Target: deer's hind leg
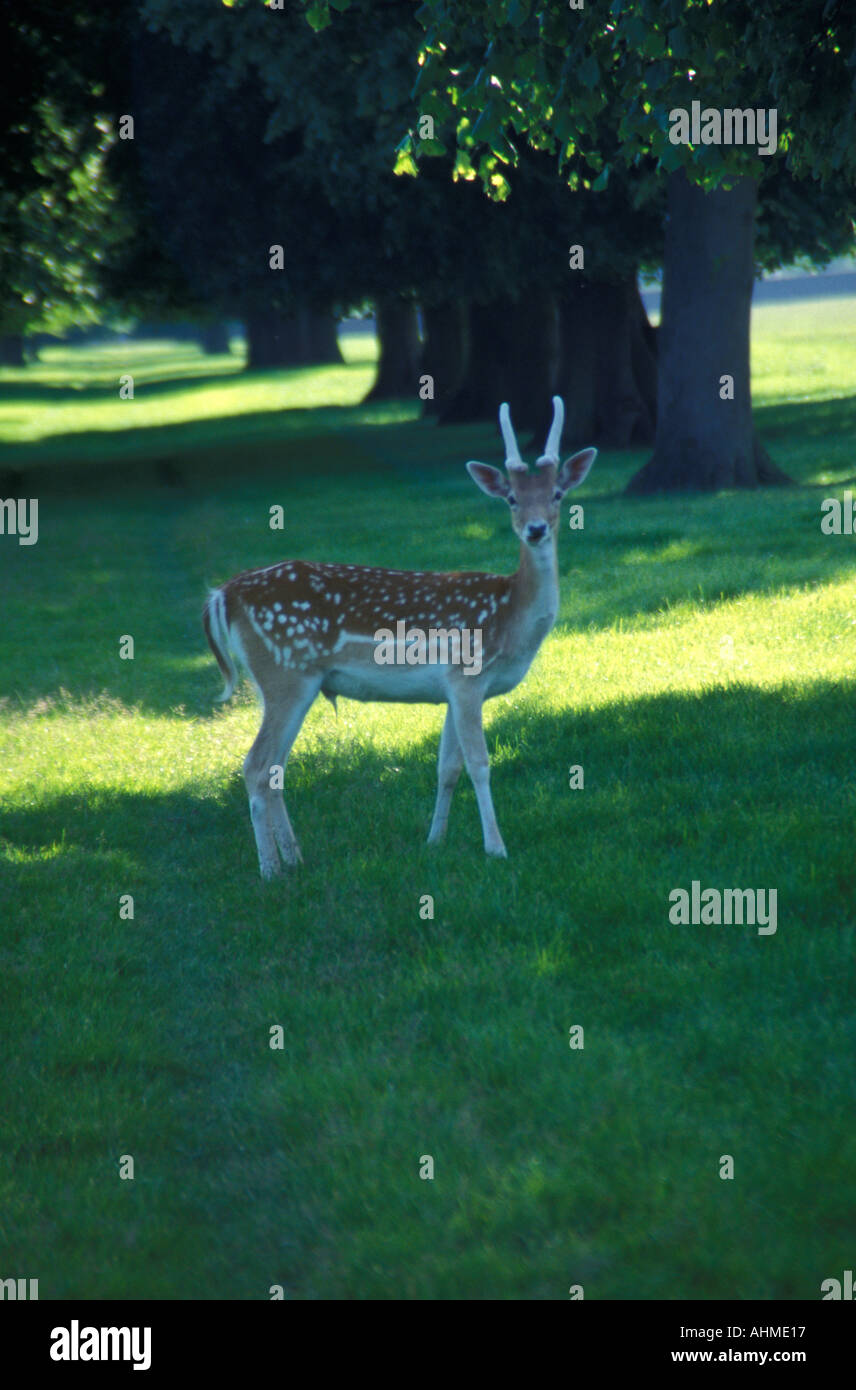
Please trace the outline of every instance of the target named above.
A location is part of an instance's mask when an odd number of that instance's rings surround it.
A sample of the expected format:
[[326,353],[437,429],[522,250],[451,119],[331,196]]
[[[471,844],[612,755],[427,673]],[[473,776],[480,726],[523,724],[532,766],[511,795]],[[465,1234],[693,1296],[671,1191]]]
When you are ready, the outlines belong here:
[[302,858],[297,840],[286,810],[283,792],[275,784],[277,767],[282,769],[282,781],[290,752],[304,719],[320,688],[321,678],[287,670],[279,673],[275,691],[266,698],[263,719],[259,732],[244,762],[244,773],[262,877],[268,879],[280,873],[280,854],[286,864],[296,865]]

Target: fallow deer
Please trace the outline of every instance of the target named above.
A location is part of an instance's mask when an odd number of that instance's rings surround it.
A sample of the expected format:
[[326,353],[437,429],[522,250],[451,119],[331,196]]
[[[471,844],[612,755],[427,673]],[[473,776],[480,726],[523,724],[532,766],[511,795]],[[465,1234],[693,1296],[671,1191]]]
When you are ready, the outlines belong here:
[[[230,698],[239,679],[233,655],[243,662],[262,695],[264,713],[259,733],[243,765],[262,877],[269,878],[280,872],[280,859],[293,866],[302,858],[280,791],[272,788],[272,769],[284,767],[306,714],[319,692],[333,700],[339,695],[363,701],[446,703],[448,707],[439,746],[438,790],[428,843],[444,839],[452,793],[465,763],[477,797],[487,855],[507,856],[496,820],[489,785],[489,760],[482,724],[483,701],[513,689],[523,679],[559,611],[557,537],[561,498],[584,481],[598,453],[592,447],[558,462],[565,406],[555,395],[553,420],[544,450],[531,473],[520,455],[507,404],[500,406],[499,420],[506,451],[506,476],[490,465],[470,460],[465,467],[482,491],[509,504],[512,527],[520,540],[520,561],[515,574],[417,572],[293,560],[242,573],[210,593],[203,619],[206,635],[226,683],[220,701]],[[481,632],[480,670],[449,658],[448,641],[440,661],[410,660],[425,628],[447,635],[467,631]],[[379,660],[381,633],[401,632],[406,624],[404,649],[392,664]]]

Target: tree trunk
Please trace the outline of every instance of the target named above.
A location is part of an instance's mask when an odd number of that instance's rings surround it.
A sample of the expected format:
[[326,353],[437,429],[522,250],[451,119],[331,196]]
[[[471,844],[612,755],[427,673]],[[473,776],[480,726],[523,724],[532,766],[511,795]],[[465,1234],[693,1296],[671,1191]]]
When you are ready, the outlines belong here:
[[338,338],[338,323],[331,313],[320,313],[310,310],[303,310],[300,314],[303,338],[303,359],[306,364],[342,364],[344,360],[339,347]]
[[469,350],[469,307],[462,301],[451,301],[437,305],[428,305],[422,307],[424,339],[419,376],[431,376],[433,396],[425,399],[424,415],[440,415],[450,402],[461,383],[467,366]]
[[0,335],[0,366],[19,367],[24,367],[26,363],[24,353],[24,337],[20,334]]
[[[563,398],[566,408],[565,436],[573,447],[592,445],[602,448],[618,448],[653,442],[656,407],[656,335],[647,318],[634,274],[619,282],[575,281],[562,296],[560,304],[561,359],[554,391]],[[541,449],[553,415],[548,393],[542,390],[536,426],[535,446]]]
[[294,315],[284,317],[271,310],[254,311],[246,315],[245,324],[248,347],[247,370],[258,370],[303,365],[341,364],[343,360],[338,344],[337,323],[333,315],[303,308]]
[[253,310],[247,314],[244,321],[247,341],[247,370],[265,370],[302,364],[303,359],[300,326],[297,317],[284,318],[273,310]]
[[519,301],[501,300],[486,305],[472,304],[470,311],[470,349],[466,373],[458,389],[440,414],[440,423],[445,425],[496,419],[500,403],[509,402],[515,430],[533,427],[539,421],[543,399],[549,404],[559,362],[559,330],[557,306],[551,293],[532,291]]
[[640,415],[630,443],[649,444],[653,442],[656,429],[659,343],[658,329],[650,322],[640,293],[635,276],[629,327],[631,363],[633,376],[640,395]]
[[419,339],[416,304],[397,295],[378,296],[375,307],[380,351],[376,381],[362,403],[394,398],[418,397],[421,348]]
[[[669,176],[659,357],[657,429],[653,456],[628,484],[628,493],[639,494],[692,490],[707,491],[790,481],[769,459],[755,435],[752,416],[750,366],[750,322],[754,269],[754,222],[756,183],[744,177],[729,190],[702,191],[680,171]],[[733,390],[720,379],[726,376],[733,380]]]
[[230,353],[230,336],[228,326],[225,322],[214,322],[200,326],[199,341],[201,350],[207,355]]

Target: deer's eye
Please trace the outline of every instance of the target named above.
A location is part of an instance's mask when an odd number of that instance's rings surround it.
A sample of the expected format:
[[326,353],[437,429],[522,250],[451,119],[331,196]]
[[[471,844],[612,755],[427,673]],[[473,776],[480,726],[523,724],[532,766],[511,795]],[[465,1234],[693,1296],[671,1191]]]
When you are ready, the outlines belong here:
[[510,507],[516,506],[517,504],[515,496],[511,493],[509,493],[506,499]]
[[561,502],[564,495],[562,492],[557,489],[553,495],[553,502]]

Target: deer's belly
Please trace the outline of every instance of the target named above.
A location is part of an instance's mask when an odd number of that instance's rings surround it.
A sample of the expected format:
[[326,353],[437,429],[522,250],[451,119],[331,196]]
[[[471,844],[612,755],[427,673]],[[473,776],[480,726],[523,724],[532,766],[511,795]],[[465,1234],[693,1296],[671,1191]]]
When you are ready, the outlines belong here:
[[437,665],[411,666],[398,665],[349,667],[343,664],[327,671],[321,688],[324,693],[364,701],[411,702],[442,703],[448,699],[443,668]]

